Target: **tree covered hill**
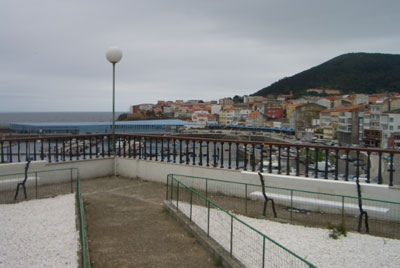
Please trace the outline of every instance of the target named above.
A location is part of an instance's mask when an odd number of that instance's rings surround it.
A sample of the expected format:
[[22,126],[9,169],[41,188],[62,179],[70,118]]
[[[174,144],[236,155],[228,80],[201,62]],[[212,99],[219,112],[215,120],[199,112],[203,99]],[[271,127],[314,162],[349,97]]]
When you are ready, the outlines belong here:
[[264,88],[253,94],[257,96],[266,96],[270,94],[289,94],[291,90],[297,96],[305,94],[306,90],[311,88],[328,89],[337,89],[342,91],[342,94],[355,93],[364,93],[368,94],[391,91],[392,92],[400,92],[400,55],[386,54],[356,53],[350,53],[339,56],[319,65],[290,77],[284,78]]

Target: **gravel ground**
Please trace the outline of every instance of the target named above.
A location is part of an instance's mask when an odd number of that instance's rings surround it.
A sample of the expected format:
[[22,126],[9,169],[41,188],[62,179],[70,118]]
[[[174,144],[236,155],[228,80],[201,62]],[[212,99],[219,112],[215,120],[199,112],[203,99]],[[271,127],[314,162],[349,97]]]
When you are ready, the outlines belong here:
[[75,194],[70,194],[51,198],[27,201],[15,204],[0,205],[0,268],[14,268],[28,267],[33,268],[58,267],[56,268],[72,267],[76,268],[78,264],[78,246],[79,232],[77,231],[75,219]]
[[[237,215],[239,219],[273,239],[290,250],[318,267],[400,267],[400,240],[384,238],[363,234],[349,232],[346,237],[341,236],[336,240],[329,237],[329,230],[320,228],[313,228],[287,224]],[[261,267],[262,261],[262,240],[259,235],[244,225],[234,221],[233,255],[248,267]],[[230,241],[231,219],[227,214],[219,210],[210,209],[209,234],[229,252],[230,248]],[[267,266],[273,264],[277,267],[291,267],[296,263],[296,259],[291,257],[278,247],[267,241],[266,246],[266,260]],[[202,230],[207,231],[207,208],[198,206],[192,206],[192,219]],[[188,216],[190,215],[190,205],[179,202],[179,209]]]

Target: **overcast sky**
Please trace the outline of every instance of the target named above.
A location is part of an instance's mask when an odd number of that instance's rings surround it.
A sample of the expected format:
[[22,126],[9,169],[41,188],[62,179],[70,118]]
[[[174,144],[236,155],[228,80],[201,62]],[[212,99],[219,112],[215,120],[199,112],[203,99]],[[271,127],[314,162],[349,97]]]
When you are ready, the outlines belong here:
[[112,65],[105,58],[106,48],[115,45],[123,50],[123,58],[116,66],[116,111],[128,111],[130,105],[142,103],[154,103],[158,100],[201,99],[205,101],[254,93],[260,89],[284,77],[290,76],[347,52],[372,52],[400,54],[400,0],[301,0],[262,0],[258,1],[212,0],[129,0],[125,1],[77,0],[54,1],[16,0],[0,0],[0,111],[112,111]]

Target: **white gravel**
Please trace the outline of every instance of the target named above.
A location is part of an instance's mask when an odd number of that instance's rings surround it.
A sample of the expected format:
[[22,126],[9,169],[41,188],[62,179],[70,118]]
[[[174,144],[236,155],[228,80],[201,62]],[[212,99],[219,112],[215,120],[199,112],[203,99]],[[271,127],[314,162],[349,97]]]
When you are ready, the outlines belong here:
[[[346,238],[342,236],[337,240],[330,238],[328,229],[304,227],[302,226],[279,223],[267,220],[262,220],[236,215],[241,220],[269,237],[318,267],[358,267],[363,268],[374,267],[400,267],[400,240],[383,238],[369,235],[349,232]],[[233,255],[248,267],[262,267],[262,248],[263,240],[260,235],[238,222],[233,221]],[[231,217],[219,210],[210,209],[210,236],[220,244],[229,252],[230,246]],[[301,267],[295,258],[290,256],[277,246],[270,242],[266,241],[266,248],[265,257],[266,267]],[[192,206],[192,220],[207,233],[207,207]],[[190,206],[180,201],[179,208],[186,216],[190,216]]]
[[19,268],[26,267],[33,268],[58,267],[62,268],[67,267],[72,267],[76,268],[78,265],[79,233],[76,227],[75,200],[75,194],[70,194],[53,198],[28,201],[15,204],[0,205],[0,268]]

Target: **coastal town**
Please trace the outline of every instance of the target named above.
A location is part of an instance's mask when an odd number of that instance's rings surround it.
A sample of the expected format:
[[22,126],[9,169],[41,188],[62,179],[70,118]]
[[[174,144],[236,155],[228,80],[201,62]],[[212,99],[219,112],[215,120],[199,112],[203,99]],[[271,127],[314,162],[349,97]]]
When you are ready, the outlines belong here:
[[210,127],[217,127],[224,129],[243,126],[252,127],[274,127],[278,129],[291,129],[294,135],[286,136],[301,142],[318,142],[327,145],[357,146],[387,149],[400,149],[400,93],[362,94],[340,95],[340,90],[307,89],[308,95],[296,98],[291,94],[285,94],[267,97],[257,96],[236,96],[232,98],[222,98],[217,101],[189,100],[164,101],[160,100],[155,104],[146,103],[131,106],[129,113],[125,116],[125,120],[177,118],[197,123],[199,128]]

